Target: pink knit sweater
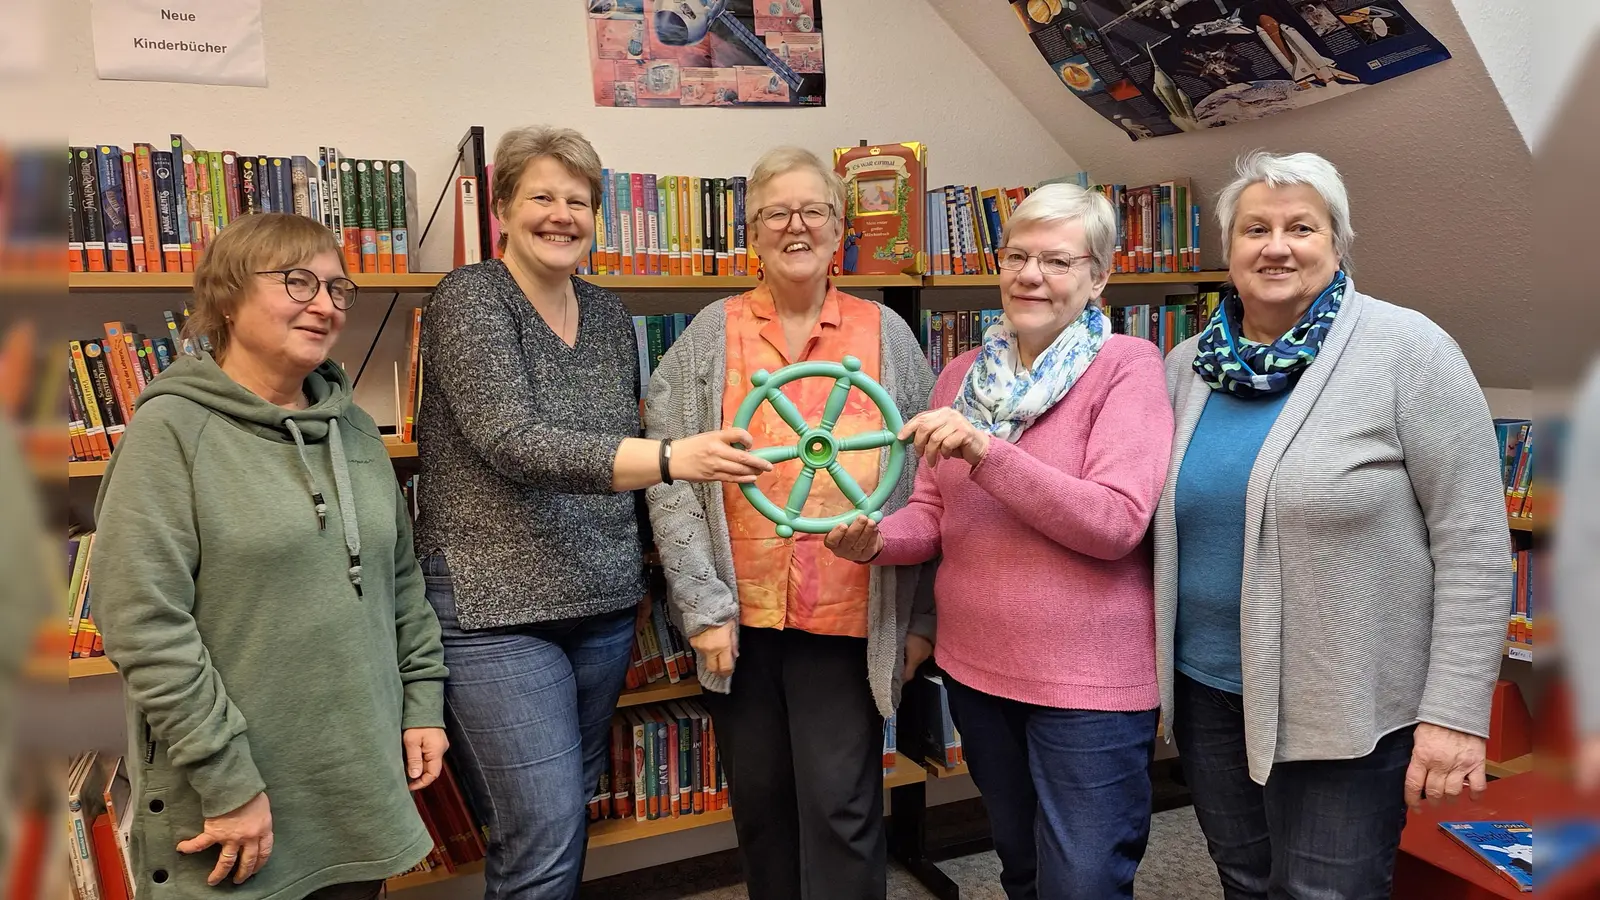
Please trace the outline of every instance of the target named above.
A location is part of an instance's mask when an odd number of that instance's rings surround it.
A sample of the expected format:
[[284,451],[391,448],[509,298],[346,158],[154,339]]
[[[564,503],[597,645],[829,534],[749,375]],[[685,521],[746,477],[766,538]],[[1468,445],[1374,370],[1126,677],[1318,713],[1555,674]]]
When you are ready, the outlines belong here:
[[[926,562],[942,552],[935,588],[937,615],[936,663],[961,683],[992,695],[1050,707],[1119,711],[1144,710],[1159,706],[1154,650],[1152,559],[1145,537],[1165,480],[1172,444],[1173,420],[1160,352],[1149,340],[1113,335],[1069,393],[1011,444],[995,438],[985,459],[975,470],[958,458],[920,468],[910,503],[881,523],[885,544],[876,564],[905,565]],[[940,376],[931,399],[934,408],[951,405],[976,356],[971,351],[955,359]]]

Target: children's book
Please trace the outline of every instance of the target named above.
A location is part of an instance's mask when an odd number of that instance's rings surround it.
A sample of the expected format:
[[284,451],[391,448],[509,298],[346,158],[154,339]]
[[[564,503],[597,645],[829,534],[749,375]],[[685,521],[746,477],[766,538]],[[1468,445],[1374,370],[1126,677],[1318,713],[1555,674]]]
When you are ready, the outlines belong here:
[[1532,827],[1521,821],[1470,821],[1466,822],[1440,822],[1440,828],[1517,887],[1520,892],[1533,891]]

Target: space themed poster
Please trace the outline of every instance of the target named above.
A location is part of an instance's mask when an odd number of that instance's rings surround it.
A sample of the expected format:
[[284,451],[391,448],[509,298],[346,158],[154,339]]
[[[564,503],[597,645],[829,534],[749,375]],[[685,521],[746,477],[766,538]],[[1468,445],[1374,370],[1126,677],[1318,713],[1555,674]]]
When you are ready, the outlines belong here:
[[1064,86],[1135,140],[1198,130],[1266,117],[1345,94],[1449,59],[1451,53],[1396,0],[1374,4],[1360,0],[1011,0],[1010,4],[1029,32],[1031,39]]
[[582,0],[587,21],[595,106],[610,107],[659,107],[824,106],[824,82],[821,0]]

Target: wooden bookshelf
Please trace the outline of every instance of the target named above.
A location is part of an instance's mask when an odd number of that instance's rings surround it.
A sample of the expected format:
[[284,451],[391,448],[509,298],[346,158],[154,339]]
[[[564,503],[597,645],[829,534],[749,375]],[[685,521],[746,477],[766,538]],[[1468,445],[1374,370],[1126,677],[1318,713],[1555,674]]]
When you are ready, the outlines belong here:
[[[588,829],[588,845],[590,849],[613,846],[732,821],[731,807],[695,815],[652,820],[612,819],[591,823]],[[401,876],[389,879],[387,885],[391,892],[445,881],[461,876],[483,872],[483,862],[460,866],[454,874],[441,869],[428,872]],[[884,788],[888,790],[927,781],[928,774],[924,768],[906,756],[896,753],[896,765],[884,775]]]
[[672,683],[664,679],[640,688],[625,691],[619,696],[618,708],[664,702],[699,695],[703,692],[697,680],[692,676],[677,683]]
[[[1206,271],[1112,274],[1109,280],[1110,285],[1165,284],[1218,283],[1228,280],[1228,272],[1221,270],[1204,270]],[[999,283],[999,275],[930,275],[922,277],[921,286],[927,288],[983,287],[996,287]]]
[[1509,517],[1510,530],[1514,531],[1528,533],[1536,533],[1542,531],[1542,526],[1540,520],[1530,516]]
[[[65,462],[66,474],[68,478],[92,478],[102,476],[110,463],[104,461]],[[416,443],[402,443],[385,439],[385,445],[391,459],[409,459],[417,457],[418,451]],[[51,464],[40,460],[35,462],[36,474],[43,475],[48,473],[40,467],[49,466],[54,472],[59,473],[62,463],[58,462]]]
[[[192,290],[194,273],[176,273],[172,272],[116,273],[68,273],[66,287],[73,292],[167,292]],[[406,273],[402,274],[356,274],[351,277],[364,290],[379,292],[424,292],[433,290],[445,273]]]
[[[64,285],[69,291],[86,293],[187,291],[193,288],[193,273],[98,273],[67,273],[64,283],[58,275],[54,283],[57,289]],[[678,276],[593,275],[580,277],[598,286],[617,291],[666,290],[673,291],[744,291],[755,287],[758,282],[754,276]],[[432,291],[447,272],[422,272],[401,274],[355,274],[350,277],[365,291],[413,293]],[[894,275],[890,276],[839,276],[834,281],[840,288],[859,288],[920,287],[925,282],[923,276]]]
[[1504,778],[1528,772],[1534,768],[1534,757],[1531,753],[1523,756],[1500,762],[1487,761],[1486,766],[1487,774],[1496,778]]
[[454,873],[441,867],[430,871],[397,876],[387,880],[387,887],[389,891],[403,890],[445,881],[464,876],[479,874],[484,871],[485,865],[482,860],[458,867]]
[[924,759],[923,767],[930,778],[938,780],[956,778],[970,775],[968,764],[964,761],[954,768],[947,768],[940,762],[930,759]]

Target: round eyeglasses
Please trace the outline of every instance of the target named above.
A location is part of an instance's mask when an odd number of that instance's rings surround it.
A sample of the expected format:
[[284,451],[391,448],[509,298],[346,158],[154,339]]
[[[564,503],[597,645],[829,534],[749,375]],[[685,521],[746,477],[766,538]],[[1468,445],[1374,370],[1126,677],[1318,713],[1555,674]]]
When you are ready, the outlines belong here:
[[312,270],[301,268],[257,271],[258,275],[280,275],[288,297],[299,303],[310,303],[315,299],[321,288],[325,286],[329,297],[335,307],[340,310],[349,310],[354,303],[360,288],[351,280],[342,276],[322,281]]
[[756,218],[771,230],[782,230],[788,227],[794,215],[798,213],[803,224],[810,228],[817,228],[826,224],[835,214],[834,206],[830,203],[818,202],[794,208],[779,205],[763,207],[757,211]]
[[1004,270],[1018,271],[1024,268],[1030,258],[1038,259],[1041,273],[1048,275],[1064,275],[1071,271],[1079,261],[1092,259],[1090,255],[1075,256],[1061,251],[1046,251],[1039,254],[1030,255],[1017,248],[1002,247],[995,251],[996,266]]

